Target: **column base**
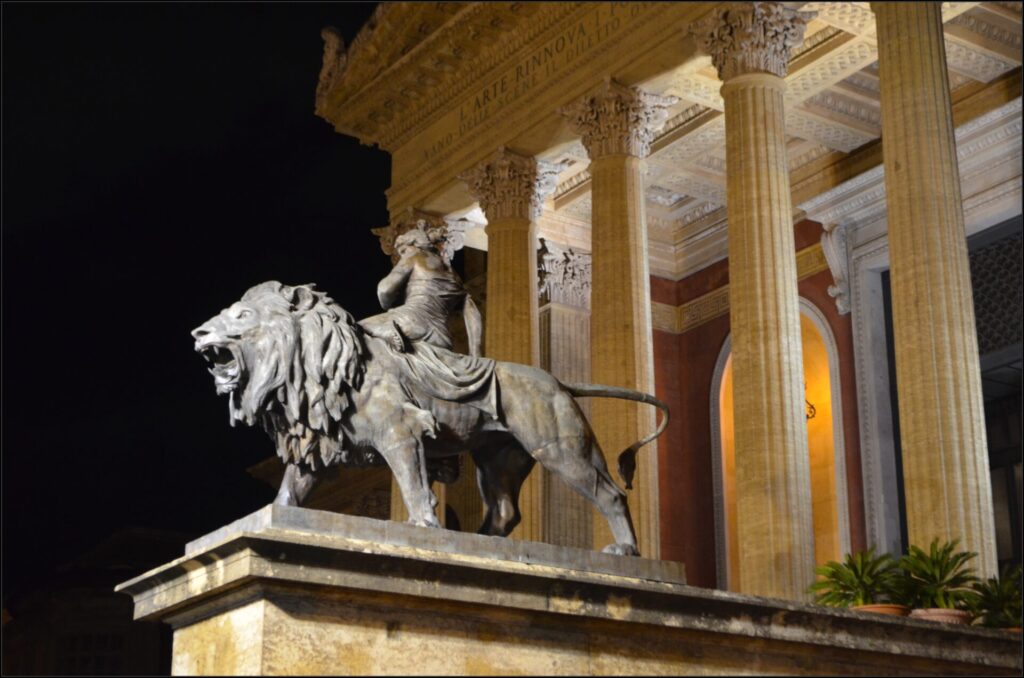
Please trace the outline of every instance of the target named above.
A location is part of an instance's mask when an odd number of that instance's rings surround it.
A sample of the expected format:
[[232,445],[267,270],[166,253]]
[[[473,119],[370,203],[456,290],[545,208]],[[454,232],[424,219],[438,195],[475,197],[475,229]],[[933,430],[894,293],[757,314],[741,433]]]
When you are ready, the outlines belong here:
[[187,545],[185,556],[116,587],[134,598],[136,619],[163,620],[174,628],[173,674],[334,674],[612,674],[761,673],[812,674],[975,673],[1019,675],[1022,664],[1018,639],[998,631],[944,627],[933,623],[885,618],[685,586],[683,564],[446,531],[291,507],[269,506]]

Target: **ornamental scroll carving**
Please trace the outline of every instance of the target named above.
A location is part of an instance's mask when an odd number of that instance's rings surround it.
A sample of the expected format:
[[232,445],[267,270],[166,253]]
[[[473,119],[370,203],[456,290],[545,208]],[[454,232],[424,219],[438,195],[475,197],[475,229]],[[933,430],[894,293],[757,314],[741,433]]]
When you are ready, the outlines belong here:
[[840,314],[847,314],[850,310],[849,281],[849,265],[847,229],[845,225],[832,223],[825,225],[821,238],[821,247],[833,277],[834,283],[828,287],[828,294],[834,298]]
[[649,154],[651,143],[668,118],[668,108],[680,101],[679,97],[654,95],[636,88],[626,87],[611,79],[606,79],[602,89],[595,94],[586,96],[572,104],[561,108],[559,112],[568,119],[575,130],[582,138],[582,142],[592,160],[608,155],[627,155],[643,158]]
[[394,246],[396,238],[409,230],[421,225],[433,243],[437,244],[438,250],[445,262],[449,264],[455,252],[464,247],[465,231],[476,225],[466,220],[451,220],[413,208],[409,208],[388,226],[370,229],[379,238],[382,251],[390,257],[393,264],[397,263],[399,258]]
[[572,249],[563,249],[541,237],[538,253],[538,289],[541,305],[549,303],[558,303],[588,309],[590,302],[592,263],[591,255],[577,252]]
[[706,18],[691,27],[690,32],[697,38],[700,48],[709,54],[721,80],[725,82],[736,76],[748,73],[764,72],[785,78],[792,49],[802,42],[807,22],[817,15],[813,12],[800,12],[775,2],[735,2],[716,9]]
[[501,146],[493,157],[457,177],[467,184],[471,193],[478,201],[488,221],[506,218],[516,218],[536,221],[542,212],[543,200],[554,191],[557,185],[557,175],[568,163],[549,163],[515,153]]

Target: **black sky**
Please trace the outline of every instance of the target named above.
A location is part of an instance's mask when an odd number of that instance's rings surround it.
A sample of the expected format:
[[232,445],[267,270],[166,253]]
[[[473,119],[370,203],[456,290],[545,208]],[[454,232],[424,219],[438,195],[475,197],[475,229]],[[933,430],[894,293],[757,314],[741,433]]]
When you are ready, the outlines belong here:
[[271,442],[258,430],[229,427],[226,401],[216,396],[202,359],[193,353],[189,331],[260,281],[315,282],[359,318],[376,312],[375,284],[390,266],[369,229],[387,223],[388,155],[337,134],[312,111],[322,52],[321,27],[337,25],[349,45],[375,4],[4,4],[2,9],[3,105],[2,230],[3,585],[5,597],[120,527],[141,526],[205,533],[272,500],[274,490],[247,476],[246,467],[273,454]]

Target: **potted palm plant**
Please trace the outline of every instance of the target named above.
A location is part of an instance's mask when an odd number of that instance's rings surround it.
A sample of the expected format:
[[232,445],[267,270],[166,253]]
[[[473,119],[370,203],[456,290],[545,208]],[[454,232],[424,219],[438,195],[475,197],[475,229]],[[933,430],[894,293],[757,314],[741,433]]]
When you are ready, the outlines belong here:
[[972,609],[976,616],[975,622],[990,628],[1003,628],[1021,632],[1022,622],[1022,570],[1020,565],[1012,568],[1004,567],[999,577],[991,577],[975,583],[973,587],[977,596]]
[[896,561],[887,553],[875,555],[875,546],[865,551],[847,554],[843,562],[830,561],[825,565],[816,568],[816,573],[822,578],[809,587],[809,591],[815,594],[817,603],[834,607],[848,607],[854,610],[904,616],[909,612],[909,608],[892,600],[900,574]]
[[899,564],[904,576],[897,586],[897,597],[913,607],[909,617],[955,624],[969,624],[972,617],[970,608],[976,604],[977,594],[973,588],[978,580],[968,562],[977,556],[972,552],[956,550],[959,540],[940,543],[940,539],[934,538],[927,553],[919,547],[911,545],[908,553],[900,559]]

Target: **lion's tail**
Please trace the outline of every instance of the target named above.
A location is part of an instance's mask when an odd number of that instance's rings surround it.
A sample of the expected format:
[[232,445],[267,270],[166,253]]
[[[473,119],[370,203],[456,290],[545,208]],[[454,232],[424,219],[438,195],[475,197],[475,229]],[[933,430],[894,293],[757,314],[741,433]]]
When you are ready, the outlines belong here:
[[632,444],[621,453],[618,458],[618,473],[625,483],[627,489],[632,489],[632,482],[636,467],[636,454],[639,449],[662,434],[666,428],[669,420],[669,408],[664,402],[651,395],[630,389],[605,385],[585,384],[561,384],[573,397],[595,397],[614,398],[628,400],[655,406],[661,410],[664,415],[656,430],[651,434]]

